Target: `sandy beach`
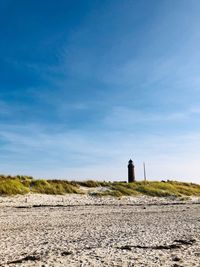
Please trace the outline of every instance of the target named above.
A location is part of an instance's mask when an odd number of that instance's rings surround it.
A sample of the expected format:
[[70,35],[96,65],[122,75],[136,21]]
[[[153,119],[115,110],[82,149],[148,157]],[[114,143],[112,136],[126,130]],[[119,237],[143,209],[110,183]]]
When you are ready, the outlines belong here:
[[34,194],[11,197],[0,197],[0,266],[78,266],[141,266],[160,266],[183,267],[200,266],[200,199],[181,200],[177,199],[148,197],[144,196],[115,198],[111,197],[99,197],[91,195],[74,195],[57,196]]

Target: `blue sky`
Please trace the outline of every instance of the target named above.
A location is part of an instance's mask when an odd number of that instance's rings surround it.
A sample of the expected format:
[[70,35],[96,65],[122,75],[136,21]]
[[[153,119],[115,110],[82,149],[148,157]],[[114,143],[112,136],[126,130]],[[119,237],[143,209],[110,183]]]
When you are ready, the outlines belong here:
[[136,178],[142,179],[142,162],[146,161],[147,175],[149,179],[176,179],[187,181],[200,182],[200,48],[200,2],[196,0],[140,0],[120,0],[66,1],[0,0],[0,143],[1,147],[0,160],[0,172],[6,174],[24,174],[48,178],[123,180],[127,178],[127,163],[130,157],[134,160],[136,167]]

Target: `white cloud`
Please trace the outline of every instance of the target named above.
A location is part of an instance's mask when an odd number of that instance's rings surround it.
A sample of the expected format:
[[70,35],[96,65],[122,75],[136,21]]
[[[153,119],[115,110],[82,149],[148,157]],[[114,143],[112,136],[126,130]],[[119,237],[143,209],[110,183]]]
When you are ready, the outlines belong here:
[[112,127],[120,129],[125,127],[132,126],[134,127],[135,124],[143,124],[147,123],[148,124],[154,122],[166,123],[184,121],[187,119],[190,114],[190,112],[185,110],[177,112],[150,112],[142,110],[134,110],[134,109],[121,106],[115,106],[117,107],[113,107],[109,114],[105,117],[104,122],[108,127]]
[[198,163],[199,157],[198,152],[200,149],[200,135],[192,133],[181,135],[149,135],[151,134],[139,135],[134,133],[116,132],[117,131],[99,133],[98,136],[90,132],[62,131],[55,133],[43,128],[38,125],[15,126],[11,127],[1,125],[0,132],[1,142],[5,142],[0,158],[1,172],[8,173],[24,173],[38,177],[57,178],[62,177],[74,179],[81,179],[85,178],[121,180],[126,179],[127,173],[127,162],[131,156],[135,162],[137,177],[142,179],[142,162],[146,161],[148,177],[152,179],[168,179],[177,178],[187,181],[199,182],[200,172],[200,168]]

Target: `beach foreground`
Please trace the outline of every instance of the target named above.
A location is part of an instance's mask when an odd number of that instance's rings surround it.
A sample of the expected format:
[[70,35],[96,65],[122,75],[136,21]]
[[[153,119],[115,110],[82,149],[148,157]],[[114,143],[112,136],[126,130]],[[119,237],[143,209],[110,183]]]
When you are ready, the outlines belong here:
[[86,195],[74,195],[56,196],[32,194],[27,196],[0,197],[0,266],[99,266],[171,266],[175,267],[182,266],[186,267],[199,266],[200,258],[200,199],[185,200],[145,197],[146,196],[117,198],[109,197],[101,197]]

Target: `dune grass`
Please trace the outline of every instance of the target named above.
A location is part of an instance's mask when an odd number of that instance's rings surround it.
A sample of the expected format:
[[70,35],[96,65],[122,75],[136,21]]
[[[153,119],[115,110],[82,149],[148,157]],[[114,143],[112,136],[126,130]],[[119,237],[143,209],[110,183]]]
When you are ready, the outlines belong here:
[[89,187],[89,188],[96,187],[104,186],[108,186],[112,183],[108,182],[102,181],[89,180],[85,180],[87,181],[72,181],[75,183],[80,186]]
[[54,195],[58,194],[60,195],[68,193],[81,193],[81,190],[79,190],[79,187],[75,185],[73,185],[69,182],[60,180],[33,180],[30,185],[31,191],[36,193],[49,194],[54,194]]
[[57,194],[61,195],[69,193],[83,194],[83,190],[80,188],[86,187],[90,188],[105,187],[104,191],[97,192],[95,195],[102,196],[116,196],[114,197],[128,196],[145,195],[159,197],[167,197],[171,196],[178,197],[200,196],[200,185],[192,183],[186,183],[174,181],[161,182],[155,181],[144,181],[131,183],[119,182],[105,182],[91,180],[85,181],[77,181],[55,180],[36,180],[30,176],[8,176],[0,175],[0,195],[8,195],[25,194],[31,192],[35,193],[48,194]]
[[5,180],[1,179],[0,182],[0,195],[8,195],[25,194],[30,192],[29,188],[21,183],[20,181],[16,179],[17,180],[11,179]]
[[58,194],[60,195],[68,193],[82,193],[82,191],[78,188],[81,186],[75,184],[71,182],[60,180],[35,180],[31,177],[27,176],[14,176],[16,177],[8,176],[0,176],[0,195],[8,195],[25,194],[31,192],[35,193],[48,194]]
[[120,192],[123,195],[137,195],[139,194],[151,196],[162,197],[175,196],[173,197],[190,196],[200,196],[200,185],[194,184],[185,183],[169,181],[167,182],[150,181],[146,182],[142,181],[143,182],[127,183],[115,183],[111,186],[112,190],[116,190]]

